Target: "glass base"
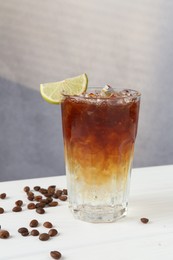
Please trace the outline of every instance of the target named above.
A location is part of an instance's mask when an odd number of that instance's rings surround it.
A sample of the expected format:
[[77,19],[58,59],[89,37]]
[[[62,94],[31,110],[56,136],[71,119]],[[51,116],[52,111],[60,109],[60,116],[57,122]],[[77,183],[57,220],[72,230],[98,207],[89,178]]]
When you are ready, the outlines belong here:
[[86,222],[99,223],[103,223],[114,222],[119,219],[127,215],[127,206],[125,207],[121,205],[117,205],[116,207],[112,207],[108,206],[97,207],[85,205],[81,205],[76,208],[75,209],[70,206],[70,208],[75,218],[79,219]]

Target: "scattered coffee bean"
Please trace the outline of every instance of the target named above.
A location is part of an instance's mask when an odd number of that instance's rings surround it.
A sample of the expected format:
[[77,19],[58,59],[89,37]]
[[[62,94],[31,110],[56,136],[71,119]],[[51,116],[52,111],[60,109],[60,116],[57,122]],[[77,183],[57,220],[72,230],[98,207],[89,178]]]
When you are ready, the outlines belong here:
[[43,188],[40,188],[39,192],[42,194],[47,194],[48,193],[47,189]]
[[2,193],[1,195],[0,193],[0,198],[3,199],[7,198],[6,197],[6,193]]
[[34,194],[31,190],[27,192],[27,196],[34,196]]
[[13,207],[12,211],[14,212],[18,212],[22,211],[22,208],[20,206],[17,206]]
[[35,209],[36,207],[34,203],[29,203],[27,206],[28,209]]
[[18,229],[19,234],[20,233],[24,233],[28,232],[28,229],[26,227],[22,227]]
[[40,200],[40,203],[48,204],[48,203],[47,199],[44,199]]
[[53,259],[60,259],[61,257],[61,253],[58,251],[52,251],[51,250],[50,255]]
[[40,202],[42,199],[42,195],[38,195],[34,197],[34,200]]
[[50,198],[54,195],[50,193],[47,193],[43,195],[47,198]]
[[56,199],[58,199],[58,196],[55,192],[54,195],[52,197]]
[[36,212],[39,214],[44,214],[45,212],[46,211],[42,208],[36,208]]
[[0,214],[3,214],[4,212],[4,210],[1,206],[0,208]]
[[38,203],[36,203],[35,206],[37,208],[44,208],[46,205],[46,203],[40,202]]
[[30,201],[33,201],[34,199],[34,195],[30,195],[26,198]]
[[29,186],[25,186],[23,190],[24,190],[26,193],[30,191],[30,187]]
[[63,195],[68,195],[67,189],[63,189],[62,192]]
[[52,197],[47,197],[46,201],[47,203],[48,204],[52,202],[53,201]]
[[35,186],[34,189],[35,191],[39,191],[40,190],[40,186]]
[[48,233],[50,237],[53,237],[57,235],[58,233],[59,232],[55,229],[50,229]]
[[21,235],[24,236],[28,236],[29,235],[29,231],[25,231],[27,232],[22,232]]
[[22,206],[23,205],[23,201],[22,200],[18,200],[15,202],[16,206]]
[[46,222],[43,223],[43,226],[47,228],[52,228],[52,226],[53,226],[51,222],[46,221]]
[[53,195],[55,191],[56,186],[52,186],[54,185],[48,187],[48,193],[51,193]]
[[49,234],[45,233],[43,233],[39,235],[39,239],[42,241],[46,241],[49,240],[50,237]]
[[145,224],[149,222],[149,219],[147,218],[141,218],[141,222]]
[[55,189],[56,187],[56,185],[50,185],[48,188],[48,189],[51,188]]
[[66,195],[63,195],[59,196],[59,199],[62,201],[66,201],[67,200],[67,196]]
[[48,204],[50,207],[54,207],[58,205],[58,202],[57,201],[53,201]]
[[3,239],[7,239],[10,235],[8,231],[6,230],[0,230],[0,238]]
[[29,226],[32,227],[37,227],[38,225],[38,221],[35,219],[34,219],[30,222]]
[[33,229],[30,234],[33,236],[38,236],[39,235],[39,231],[35,229]]
[[56,190],[55,195],[56,193],[57,197],[60,197],[62,194],[62,190]]

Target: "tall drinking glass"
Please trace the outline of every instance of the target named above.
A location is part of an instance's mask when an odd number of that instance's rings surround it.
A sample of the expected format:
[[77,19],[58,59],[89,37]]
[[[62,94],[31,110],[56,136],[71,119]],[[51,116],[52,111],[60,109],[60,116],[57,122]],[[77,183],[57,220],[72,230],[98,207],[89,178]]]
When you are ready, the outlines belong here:
[[66,96],[61,106],[62,112],[62,117],[65,159],[68,191],[69,205],[75,217],[88,222],[112,222],[121,217],[125,216],[127,212],[131,168],[133,159],[135,139],[137,132],[138,119],[140,102],[140,93],[134,90],[125,90],[117,92],[110,97],[102,97],[94,94],[78,96]]

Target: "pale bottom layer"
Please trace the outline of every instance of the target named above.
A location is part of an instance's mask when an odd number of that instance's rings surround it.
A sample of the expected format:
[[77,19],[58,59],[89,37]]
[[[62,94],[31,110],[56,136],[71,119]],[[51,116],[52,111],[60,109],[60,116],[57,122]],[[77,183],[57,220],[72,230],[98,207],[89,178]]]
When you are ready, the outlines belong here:
[[111,178],[109,182],[101,186],[97,185],[89,185],[75,177],[75,176],[71,174],[67,174],[68,186],[68,196],[69,206],[75,218],[88,222],[93,222],[97,223],[102,222],[113,222],[122,217],[126,215],[127,212],[128,198],[130,179],[130,172],[126,180],[121,180],[117,181],[115,178]]
[[107,205],[100,207],[84,205],[79,205],[74,208],[74,205],[69,205],[70,208],[75,218],[88,222],[97,223],[99,223],[114,222],[119,219],[127,215],[127,204],[126,206],[120,205],[116,205],[115,207],[107,206]]
[[74,216],[79,219],[88,222],[93,222],[97,223],[102,222],[113,222],[122,217],[126,215],[127,211],[129,188],[130,184],[131,162],[127,165],[120,167],[116,167],[120,170],[109,171],[109,174],[105,174],[103,170],[101,174],[97,167],[91,167],[87,170],[87,174],[83,174],[85,169],[81,168],[78,163],[75,171],[71,172],[66,164],[67,183],[68,191],[68,196],[69,206]]

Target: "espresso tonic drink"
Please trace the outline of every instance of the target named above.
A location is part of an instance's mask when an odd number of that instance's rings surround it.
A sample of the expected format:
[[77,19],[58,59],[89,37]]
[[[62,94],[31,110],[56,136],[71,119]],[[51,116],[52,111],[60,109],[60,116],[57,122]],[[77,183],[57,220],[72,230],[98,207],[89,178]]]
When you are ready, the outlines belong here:
[[138,119],[140,100],[140,95],[137,91],[131,90],[116,91],[107,87],[107,91],[99,90],[88,90],[90,93],[78,96],[70,96],[66,95],[64,100],[61,105],[62,111],[63,134],[64,138],[64,146],[66,169],[68,191],[69,205],[74,215],[79,219],[89,222],[111,222],[127,214],[127,209],[131,167],[133,158],[135,140],[137,132]]

